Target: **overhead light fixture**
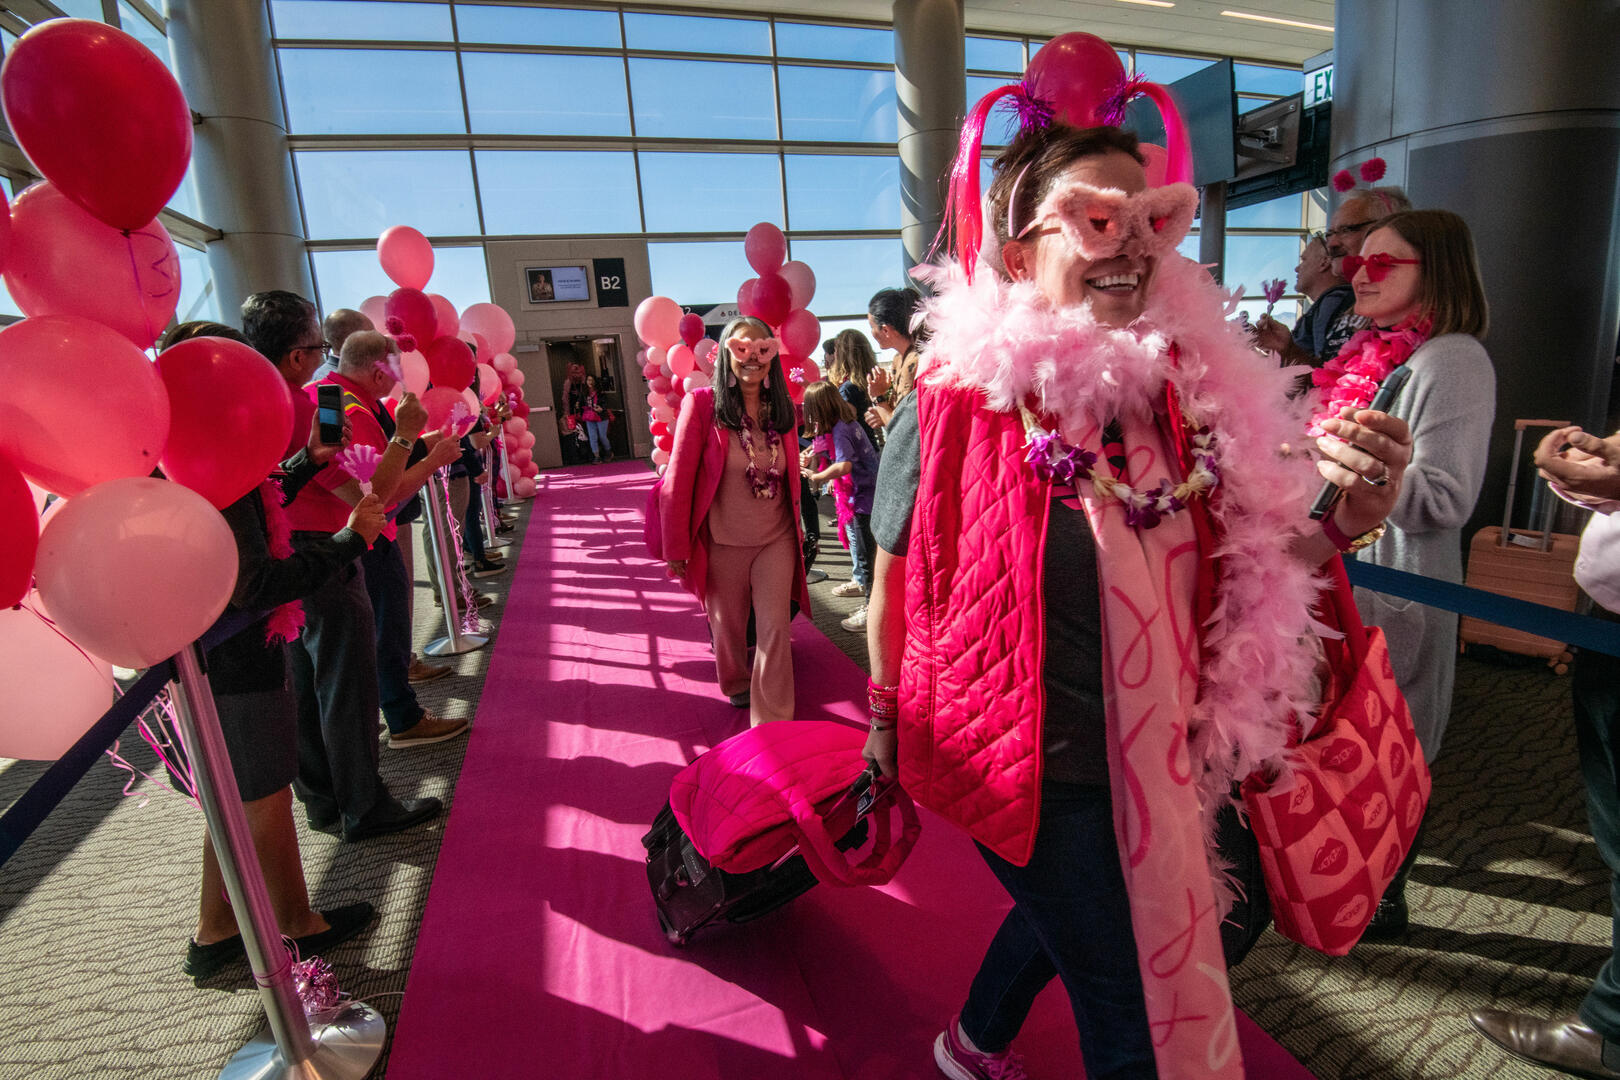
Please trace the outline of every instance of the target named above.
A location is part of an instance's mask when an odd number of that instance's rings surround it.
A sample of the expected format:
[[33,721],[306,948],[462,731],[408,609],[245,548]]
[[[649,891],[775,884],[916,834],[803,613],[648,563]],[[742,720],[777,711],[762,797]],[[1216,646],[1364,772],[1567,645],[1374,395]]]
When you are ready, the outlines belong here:
[[1170,0],[1119,0],[1119,2],[1131,3],[1146,6],[1162,8],[1172,8],[1176,6],[1174,2],[1170,2]]
[[1224,16],[1319,31],[1331,34],[1335,31],[1332,26],[1288,19],[1279,17],[1228,10],[1224,10],[1220,13]]

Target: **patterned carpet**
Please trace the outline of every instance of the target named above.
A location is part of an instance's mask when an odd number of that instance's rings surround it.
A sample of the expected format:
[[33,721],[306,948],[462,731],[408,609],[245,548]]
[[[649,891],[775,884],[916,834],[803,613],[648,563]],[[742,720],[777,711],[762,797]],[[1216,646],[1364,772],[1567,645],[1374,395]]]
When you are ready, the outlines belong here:
[[[1412,879],[1414,929],[1400,945],[1364,945],[1340,960],[1320,956],[1269,933],[1233,977],[1237,1002],[1323,1080],[1470,1077],[1532,1080],[1552,1074],[1507,1058],[1471,1031],[1466,1012],[1483,1004],[1553,1015],[1571,1013],[1609,948],[1608,879],[1588,835],[1568,709],[1568,682],[1539,667],[1500,666],[1465,657],[1459,664],[1457,699],[1436,779],[1425,850]],[[162,785],[140,781],[125,799],[122,774],[101,763],[0,873],[0,1079],[211,1078],[263,1022],[245,964],[202,989],[179,971],[194,919],[201,814]],[[300,831],[315,906],[371,899],[382,913],[373,930],[330,955],[342,986],[395,1019],[436,857],[442,822],[395,836],[348,846],[322,834]],[[383,774],[396,794],[453,797],[465,740],[407,752],[383,751]],[[829,594],[848,574],[847,558],[829,535],[821,565],[832,577],[814,588],[817,626],[861,663],[864,642],[836,625],[856,604]],[[473,715],[490,651],[457,657],[455,675],[417,688],[424,705],[452,716]],[[38,763],[0,762],[0,807],[7,805],[44,770]],[[417,644],[443,632],[419,571]],[[151,753],[125,740],[130,760],[152,772]],[[477,583],[500,598],[511,574]],[[499,635],[500,603],[485,612]]]

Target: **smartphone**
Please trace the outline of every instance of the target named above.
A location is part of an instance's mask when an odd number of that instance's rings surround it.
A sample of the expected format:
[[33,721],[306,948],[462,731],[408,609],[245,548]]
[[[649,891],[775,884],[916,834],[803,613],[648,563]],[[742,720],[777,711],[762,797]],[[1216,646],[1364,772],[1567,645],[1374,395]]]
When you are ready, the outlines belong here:
[[[1368,409],[1387,413],[1397,398],[1400,391],[1411,374],[1411,368],[1403,365],[1393,369],[1380,386],[1372,401],[1367,405]],[[1344,489],[1331,481],[1325,481],[1311,507],[1310,516],[1313,520],[1322,520],[1330,514],[1343,494]]]
[[317,416],[319,427],[319,441],[325,445],[337,445],[342,442],[343,434],[342,401],[343,388],[339,385],[327,383],[317,386]]

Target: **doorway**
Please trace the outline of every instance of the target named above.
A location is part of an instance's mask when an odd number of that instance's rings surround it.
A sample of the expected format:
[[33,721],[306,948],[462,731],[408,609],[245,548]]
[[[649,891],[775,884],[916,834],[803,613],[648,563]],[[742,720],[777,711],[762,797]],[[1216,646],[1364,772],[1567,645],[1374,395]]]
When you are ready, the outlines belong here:
[[599,404],[609,413],[608,438],[613,455],[619,459],[631,456],[629,432],[625,410],[624,383],[619,340],[617,336],[581,337],[548,340],[544,342],[559,428],[559,440],[563,466],[590,463],[593,456],[578,415],[571,416],[569,402],[565,399],[564,388],[571,367],[578,366],[584,374],[595,381]]

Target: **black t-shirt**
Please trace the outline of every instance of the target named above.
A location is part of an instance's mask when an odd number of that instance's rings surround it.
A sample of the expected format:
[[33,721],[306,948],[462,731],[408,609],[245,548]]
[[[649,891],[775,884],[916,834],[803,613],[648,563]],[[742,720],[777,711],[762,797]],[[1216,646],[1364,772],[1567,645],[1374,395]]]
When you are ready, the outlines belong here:
[[[1104,709],[1100,594],[1095,545],[1084,510],[1073,488],[1053,485],[1045,548],[1042,596],[1045,613],[1045,661],[1042,674],[1045,702],[1043,722],[1044,781],[1073,784],[1106,785],[1108,781],[1106,722]],[[911,524],[920,481],[921,437],[914,392],[899,402],[887,427],[870,523],[878,546],[893,555],[904,556],[909,548]]]

